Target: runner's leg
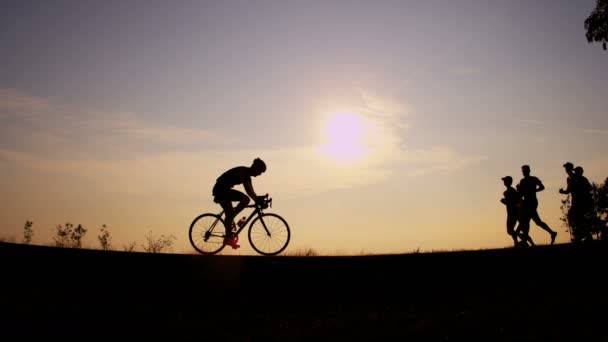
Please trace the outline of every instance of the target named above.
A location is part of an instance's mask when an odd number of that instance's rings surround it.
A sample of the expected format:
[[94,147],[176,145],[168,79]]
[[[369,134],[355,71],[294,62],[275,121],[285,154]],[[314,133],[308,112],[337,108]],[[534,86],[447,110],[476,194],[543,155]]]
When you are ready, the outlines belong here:
[[553,231],[546,223],[541,220],[537,211],[538,210],[534,210],[531,217],[535,224],[540,227],[551,235],[551,243],[552,245],[555,241],[555,237],[557,236],[557,232]]
[[518,242],[516,233],[515,232],[515,226],[517,222],[517,216],[513,214],[508,214],[507,219],[507,233],[512,237],[514,244],[514,246],[517,246]]

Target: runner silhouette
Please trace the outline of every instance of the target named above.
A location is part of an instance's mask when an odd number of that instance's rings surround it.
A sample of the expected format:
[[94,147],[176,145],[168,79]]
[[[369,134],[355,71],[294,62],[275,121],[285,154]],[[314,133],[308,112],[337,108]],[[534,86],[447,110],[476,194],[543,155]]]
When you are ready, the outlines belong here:
[[553,231],[546,223],[542,221],[537,211],[538,205],[538,200],[535,194],[545,189],[543,184],[539,178],[530,175],[530,165],[524,165],[521,167],[523,176],[518,185],[517,189],[523,197],[522,208],[524,211],[524,218],[529,221],[530,219],[538,226],[549,233],[551,238],[551,244],[553,244],[557,235],[557,232]]
[[507,234],[511,236],[513,240],[515,248],[518,246],[518,241],[517,236],[515,232],[515,225],[517,224],[519,213],[519,206],[521,199],[520,195],[515,188],[512,187],[512,183],[513,181],[511,176],[506,176],[501,178],[506,188],[500,201],[506,206],[507,212],[507,218],[506,222]]
[[572,242],[591,241],[592,237],[590,227],[590,223],[588,219],[592,210],[593,204],[593,198],[591,193],[592,187],[587,178],[583,176],[584,169],[578,165],[575,169],[572,163],[568,162],[563,165],[565,170],[568,175],[566,189],[560,188],[559,191],[562,194],[571,194],[571,204],[567,216],[568,222],[572,233],[571,238]]

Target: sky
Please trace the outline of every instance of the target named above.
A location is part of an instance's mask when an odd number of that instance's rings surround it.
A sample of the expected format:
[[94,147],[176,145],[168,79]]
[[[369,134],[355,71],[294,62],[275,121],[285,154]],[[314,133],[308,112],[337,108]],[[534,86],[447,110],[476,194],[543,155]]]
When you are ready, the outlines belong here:
[[[564,161],[583,166],[588,180],[601,183],[608,175],[608,55],[599,44],[587,44],[583,22],[595,6],[595,0],[513,0],[245,1],[4,1],[0,5],[0,238],[21,242],[25,220],[33,221],[34,244],[51,244],[56,225],[68,222],[88,228],[82,244],[88,248],[99,248],[97,237],[103,224],[110,232],[115,250],[135,241],[140,251],[146,234],[175,236],[174,253],[195,253],[188,241],[189,223],[201,213],[221,211],[210,193],[218,175],[235,166],[249,166],[257,156],[267,162],[267,172],[252,180],[256,192],[273,197],[272,211],[286,218],[293,234],[287,252],[310,249],[329,255],[380,254],[510,247],[505,225],[506,209],[499,201],[504,190],[501,177],[522,178],[520,166],[526,163],[547,188],[538,194],[540,217],[558,232],[557,243],[570,241],[561,220],[559,187],[565,187]],[[549,234],[532,224],[531,236],[537,244],[549,244]],[[254,254],[245,241],[243,248],[226,254]]]

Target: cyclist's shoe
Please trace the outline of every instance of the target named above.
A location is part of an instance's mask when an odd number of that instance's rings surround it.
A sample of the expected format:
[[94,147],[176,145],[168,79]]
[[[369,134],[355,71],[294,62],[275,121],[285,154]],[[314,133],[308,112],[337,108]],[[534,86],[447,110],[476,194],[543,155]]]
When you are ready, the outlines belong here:
[[240,248],[240,245],[238,243],[238,235],[229,235],[224,238],[224,245],[226,245],[230,246],[234,249],[236,249]]

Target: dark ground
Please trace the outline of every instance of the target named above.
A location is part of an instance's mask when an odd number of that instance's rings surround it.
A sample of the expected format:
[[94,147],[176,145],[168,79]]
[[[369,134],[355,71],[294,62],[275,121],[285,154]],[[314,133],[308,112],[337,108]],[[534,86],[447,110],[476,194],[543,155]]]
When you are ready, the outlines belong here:
[[0,338],[6,341],[28,337],[58,337],[158,338],[162,340],[235,341],[366,340],[432,340],[441,341],[481,339],[488,341],[608,341],[608,293],[605,279],[608,251],[608,244],[596,242],[585,246],[564,245],[544,246],[527,249],[509,249],[400,255],[343,257],[248,257],[153,254],[70,249],[0,243],[1,281]]

